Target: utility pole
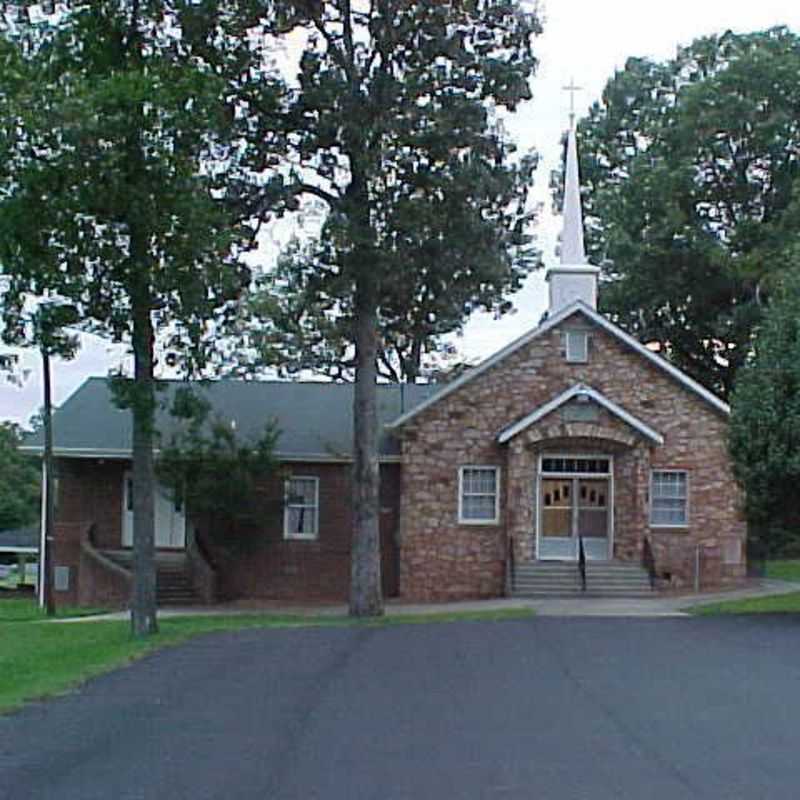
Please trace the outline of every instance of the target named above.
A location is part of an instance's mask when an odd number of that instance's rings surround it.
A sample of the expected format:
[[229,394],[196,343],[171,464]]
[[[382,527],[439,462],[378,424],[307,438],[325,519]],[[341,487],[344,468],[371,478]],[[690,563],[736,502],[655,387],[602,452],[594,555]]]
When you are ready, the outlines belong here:
[[48,616],[54,616],[56,612],[54,589],[54,496],[53,488],[54,474],[51,385],[50,355],[48,335],[42,338],[40,349],[42,358],[44,393],[44,493],[45,497],[44,510],[44,550],[40,558],[40,568],[44,559],[44,575],[39,578],[44,581],[43,590],[45,608]]

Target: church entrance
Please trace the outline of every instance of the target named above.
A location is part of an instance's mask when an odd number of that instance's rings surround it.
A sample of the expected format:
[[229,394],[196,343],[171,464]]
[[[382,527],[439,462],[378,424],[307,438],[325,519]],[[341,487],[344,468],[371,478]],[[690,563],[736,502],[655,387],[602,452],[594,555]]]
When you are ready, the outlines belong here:
[[607,456],[542,455],[540,459],[538,472],[537,557],[541,560],[578,560],[579,542],[582,537],[587,559],[604,560],[610,559],[613,533],[613,495],[612,458]]

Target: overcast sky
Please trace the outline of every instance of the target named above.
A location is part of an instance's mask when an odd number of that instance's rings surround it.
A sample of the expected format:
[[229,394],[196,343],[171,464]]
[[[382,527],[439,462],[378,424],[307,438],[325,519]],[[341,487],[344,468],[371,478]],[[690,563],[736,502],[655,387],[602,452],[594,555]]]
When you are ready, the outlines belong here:
[[[535,148],[543,157],[537,174],[535,196],[544,207],[535,232],[547,264],[553,261],[560,220],[552,218],[547,188],[548,176],[558,161],[560,136],[567,123],[570,99],[562,87],[572,79],[584,89],[575,97],[578,116],[600,95],[608,78],[632,56],[644,56],[662,60],[672,57],[679,45],[684,45],[701,36],[731,30],[742,33],[765,29],[780,24],[800,32],[800,2],[785,0],[674,0],[670,3],[653,3],[640,0],[609,0],[599,4],[588,0],[552,0],[543,4],[544,32],[538,41],[539,70],[532,84],[534,98],[508,122],[508,127],[521,148]],[[490,355],[537,323],[547,303],[543,272],[530,277],[524,289],[513,297],[517,312],[497,321],[486,315],[476,315],[467,325],[464,336],[456,340],[459,349],[465,358],[478,359]],[[73,362],[55,362],[53,370],[54,402],[58,405],[90,375],[104,375],[124,359],[124,350],[88,336],[80,355]],[[38,359],[27,354],[24,367],[30,372],[21,388],[0,380],[0,418],[25,423],[42,402]]]

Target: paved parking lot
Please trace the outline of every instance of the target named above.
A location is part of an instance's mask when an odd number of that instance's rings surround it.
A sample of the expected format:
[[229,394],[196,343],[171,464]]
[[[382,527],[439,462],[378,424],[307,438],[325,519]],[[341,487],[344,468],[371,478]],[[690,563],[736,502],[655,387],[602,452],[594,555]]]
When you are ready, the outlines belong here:
[[91,682],[79,692],[0,718],[0,797],[70,800],[117,799],[332,799],[523,798],[527,800],[722,799],[792,796],[800,780],[800,625],[791,618],[595,619],[541,617],[529,620],[363,628],[251,631],[201,638]]

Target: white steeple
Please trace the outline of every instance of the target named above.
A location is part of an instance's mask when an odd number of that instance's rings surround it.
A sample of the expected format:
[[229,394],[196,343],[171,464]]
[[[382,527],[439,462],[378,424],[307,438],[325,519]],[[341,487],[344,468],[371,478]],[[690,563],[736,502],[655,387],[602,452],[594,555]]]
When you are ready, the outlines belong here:
[[573,81],[570,85],[564,88],[572,93],[571,98],[570,126],[568,134],[563,207],[563,226],[560,251],[560,265],[549,269],[546,276],[549,283],[549,314],[553,314],[576,300],[580,300],[592,308],[597,307],[597,288],[599,269],[587,263],[584,246],[583,225],[577,150],[574,120],[574,92],[578,90]]

